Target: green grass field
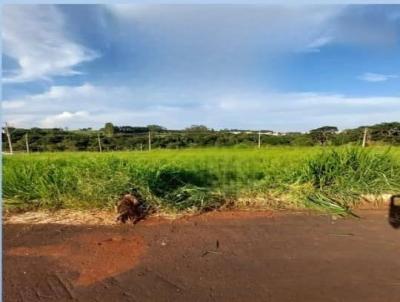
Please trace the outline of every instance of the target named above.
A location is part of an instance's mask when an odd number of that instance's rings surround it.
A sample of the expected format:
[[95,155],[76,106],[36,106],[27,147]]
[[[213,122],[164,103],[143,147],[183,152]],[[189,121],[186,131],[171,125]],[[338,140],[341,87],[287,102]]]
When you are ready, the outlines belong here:
[[76,153],[48,153],[23,155],[3,156],[3,196],[6,208],[23,208],[27,209],[48,208],[112,208],[119,196],[125,192],[135,189],[144,197],[147,202],[161,211],[189,211],[196,212],[221,207],[254,207],[288,209],[316,208],[341,214],[363,202],[361,197],[367,194],[400,193],[400,148],[375,147],[364,149],[342,147],[338,148],[296,147],[270,147],[261,149],[208,149],[156,150],[149,152]]

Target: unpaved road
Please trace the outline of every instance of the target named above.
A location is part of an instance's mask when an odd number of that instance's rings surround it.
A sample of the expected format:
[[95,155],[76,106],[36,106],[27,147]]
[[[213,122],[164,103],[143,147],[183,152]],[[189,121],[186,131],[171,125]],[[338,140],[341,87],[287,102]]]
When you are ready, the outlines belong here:
[[362,211],[360,219],[350,218],[335,220],[328,216],[300,214],[242,213],[234,212],[209,214],[170,221],[153,218],[133,226],[107,225],[9,224],[4,225],[4,262],[3,285],[4,301],[201,301],[357,301],[400,302],[400,231],[389,227],[385,211]]

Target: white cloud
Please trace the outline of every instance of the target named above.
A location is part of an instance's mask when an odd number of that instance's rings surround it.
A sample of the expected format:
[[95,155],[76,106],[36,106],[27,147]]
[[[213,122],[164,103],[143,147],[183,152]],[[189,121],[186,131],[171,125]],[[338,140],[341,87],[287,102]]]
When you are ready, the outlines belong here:
[[[155,93],[152,97],[153,103],[140,91],[125,87],[113,87],[95,86],[91,84],[84,84],[80,86],[53,86],[48,90],[42,93],[3,101],[3,118],[11,124],[16,126],[27,127],[35,126],[50,127],[59,127],[68,126],[73,128],[100,125],[110,120],[118,122],[121,117],[125,117],[125,122],[134,121],[130,123],[136,123],[135,117],[154,116],[152,110],[142,109],[157,105],[153,102],[158,102],[160,96]],[[163,107],[163,102],[158,103],[159,108]],[[166,100],[164,104],[169,103]],[[141,123],[140,119],[137,123]]]
[[320,48],[330,43],[334,40],[332,37],[326,36],[321,36],[323,37],[319,37],[309,43],[302,51],[307,52],[320,52]]
[[43,120],[40,124],[41,127],[49,128],[58,127],[62,127],[66,125],[67,124],[76,123],[87,120],[89,117],[89,113],[85,111],[69,112],[65,111],[59,114],[48,116],[45,118]]
[[[312,6],[246,5],[108,5],[108,9],[120,24],[121,29],[134,28],[154,43],[153,48],[162,50],[157,52],[158,58],[153,67],[159,71],[165,61],[172,67],[167,74],[181,69],[183,73],[188,73],[193,70],[205,77],[211,77],[222,74],[226,76],[237,74],[252,66],[258,69],[261,58],[263,64],[275,61],[277,55],[307,51],[316,51],[334,40],[334,37],[324,34],[331,27],[331,21],[341,13],[343,6]],[[126,39],[127,47],[135,47],[134,39]]]
[[72,68],[81,63],[95,59],[98,55],[93,51],[72,41],[66,34],[67,27],[64,23],[63,16],[56,7],[48,5],[6,5],[2,7],[2,31],[3,53],[12,58],[18,63],[19,67],[17,70],[5,70],[7,77],[3,78],[3,83],[32,81],[40,79],[48,79],[53,76],[59,75],[64,76],[70,76],[80,72]]
[[23,101],[2,101],[1,104],[3,109],[14,109],[21,108],[25,106],[25,102]]
[[354,44],[362,46],[372,47],[376,49],[390,49],[395,47],[399,44],[398,23],[392,16],[399,12],[399,6],[386,7],[384,6],[369,7],[364,5],[350,5],[340,14],[331,27],[330,34],[335,37],[336,42],[342,44]]
[[[354,127],[361,125],[397,120],[400,115],[400,96],[389,96],[353,97],[339,94],[307,93],[295,92],[291,93],[248,90],[230,90],[229,94],[225,91],[211,91],[206,94],[190,95],[190,102],[185,95],[185,91],[181,91],[183,96],[171,102],[170,93],[166,93],[160,88],[154,91],[148,87],[141,89],[122,87],[95,86],[90,84],[80,86],[55,86],[44,93],[13,100],[7,100],[8,107],[3,108],[4,119],[15,126],[26,127],[38,126],[79,128],[86,127],[100,127],[110,121],[117,125],[137,125],[160,124],[169,128],[182,128],[191,124],[205,124],[214,128],[274,129],[284,131],[307,130],[327,124],[336,125],[341,128]],[[8,106],[17,102],[24,103],[24,106]]]
[[276,52],[318,52],[326,45],[334,43],[345,43],[363,45],[372,45],[376,47],[395,46],[398,42],[398,27],[396,22],[399,11],[393,8],[388,16],[386,12],[380,12],[380,18],[376,18],[380,11],[369,9],[364,6],[334,5],[209,5],[163,5],[116,4],[105,6],[123,24],[130,24],[144,33],[170,43],[169,47],[186,48],[193,44],[200,51],[210,49],[208,55],[217,55],[221,49],[226,56],[227,49],[245,51],[262,47],[264,56]]
[[358,77],[361,80],[369,82],[384,82],[394,78],[395,78],[399,77],[397,75],[389,74],[384,74],[372,73],[368,72]]

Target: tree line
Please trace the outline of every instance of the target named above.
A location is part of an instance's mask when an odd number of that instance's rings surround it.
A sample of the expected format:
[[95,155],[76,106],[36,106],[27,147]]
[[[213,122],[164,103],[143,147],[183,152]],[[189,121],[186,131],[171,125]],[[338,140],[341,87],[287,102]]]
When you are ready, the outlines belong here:
[[[361,144],[366,128],[367,140],[368,144],[381,144],[400,145],[400,122],[390,122],[339,131],[337,127],[331,126],[326,126],[311,130],[307,133],[294,132],[275,134],[268,130],[256,131],[232,129],[214,130],[202,125],[194,125],[182,130],[171,130],[158,125],[149,125],[144,127],[122,126],[116,126],[111,123],[106,123],[103,128],[97,130],[90,128],[75,130],[56,128],[47,129],[41,128],[34,128],[26,129],[9,127],[8,130],[14,151],[26,151],[28,145],[31,152],[64,151],[99,151],[99,144],[103,151],[130,150],[147,150],[150,143],[152,149],[163,148],[168,148],[172,149],[194,147],[256,147],[259,142],[262,146],[269,145],[305,146],[328,145]],[[9,149],[5,128],[3,128],[2,139],[3,152]]]

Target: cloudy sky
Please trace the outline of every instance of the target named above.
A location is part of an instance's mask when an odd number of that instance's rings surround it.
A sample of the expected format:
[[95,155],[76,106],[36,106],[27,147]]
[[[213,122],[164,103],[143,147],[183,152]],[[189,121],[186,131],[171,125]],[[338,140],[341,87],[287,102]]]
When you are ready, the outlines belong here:
[[3,99],[2,104],[3,120],[20,127],[67,127],[71,128],[100,127],[107,121],[119,125],[136,125],[159,124],[172,129],[182,128],[194,124],[204,124],[213,128],[270,129],[284,131],[306,130],[327,124],[345,128],[387,121],[400,121],[400,5],[368,6],[293,6],[254,5],[10,5],[4,6],[2,19]]

